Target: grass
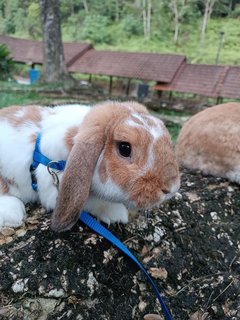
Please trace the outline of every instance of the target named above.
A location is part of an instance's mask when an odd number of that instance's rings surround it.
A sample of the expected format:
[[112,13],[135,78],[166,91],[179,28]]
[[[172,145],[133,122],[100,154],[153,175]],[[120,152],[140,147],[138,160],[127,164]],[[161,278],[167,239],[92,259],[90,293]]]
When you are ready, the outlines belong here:
[[172,125],[167,125],[167,128],[171,136],[173,143],[175,144],[176,141],[178,136],[181,129],[181,128],[180,124],[170,124]]
[[68,101],[73,102],[75,99],[64,97],[66,96],[59,96],[59,98],[48,96],[48,94],[44,93],[44,89],[51,90],[62,88],[62,84],[54,84],[48,85],[44,84],[34,85],[22,85],[17,83],[13,81],[8,82],[0,81],[0,108],[1,108],[13,105],[20,105],[35,104],[48,105],[56,102],[56,101],[64,103]]
[[21,105],[38,103],[41,99],[39,95],[33,92],[17,92],[13,93],[9,92],[1,92],[0,101],[0,108],[1,108],[13,105]]
[[36,90],[42,88],[47,87],[46,85],[44,86],[37,86],[21,85],[14,81],[0,81],[0,108],[1,108],[13,105],[19,105],[43,103],[51,102],[51,98],[44,97],[37,92]]

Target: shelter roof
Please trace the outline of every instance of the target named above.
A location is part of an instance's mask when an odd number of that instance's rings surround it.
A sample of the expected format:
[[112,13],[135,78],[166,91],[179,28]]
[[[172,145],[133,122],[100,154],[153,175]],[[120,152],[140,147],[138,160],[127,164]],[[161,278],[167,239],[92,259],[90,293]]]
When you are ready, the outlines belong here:
[[171,84],[167,85],[161,84],[156,86],[155,89],[160,90],[174,91],[198,94],[211,97],[218,97],[227,71],[227,67],[218,65],[196,64],[184,64],[180,69],[176,76],[173,80]]
[[[0,35],[0,43],[5,43],[11,53],[13,60],[17,62],[30,63],[34,63],[43,64],[43,43],[40,41],[36,41],[23,39]],[[64,50],[65,58],[67,66],[71,65],[71,64],[88,50],[92,48],[92,45],[85,43],[64,43]]]
[[232,67],[228,67],[228,70],[221,89],[220,94],[221,97],[234,98],[239,98],[240,100],[240,67],[234,66],[230,66]]
[[168,54],[146,53],[127,52],[105,51],[98,51],[94,49],[90,50],[69,67],[69,71],[90,74],[104,75],[120,77],[125,77],[135,79],[159,81],[166,83],[171,82],[181,65],[185,63],[187,57],[180,55]]

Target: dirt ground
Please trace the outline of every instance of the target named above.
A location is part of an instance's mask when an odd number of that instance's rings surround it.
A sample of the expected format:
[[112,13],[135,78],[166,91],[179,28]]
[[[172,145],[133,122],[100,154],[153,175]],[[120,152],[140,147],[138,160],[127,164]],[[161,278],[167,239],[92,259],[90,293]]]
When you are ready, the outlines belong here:
[[[95,234],[79,222],[71,231],[59,234],[49,230],[49,215],[40,207],[28,206],[29,217],[24,226],[16,230],[9,228],[2,231],[0,238],[0,319],[33,320],[73,319],[80,320],[108,319],[117,320],[144,319],[145,314],[158,314],[160,319],[164,319],[158,302],[151,287],[137,267],[129,259],[103,239]],[[188,320],[213,319],[219,320],[240,319],[240,237],[239,233],[240,219],[240,191],[238,186],[221,179],[208,176],[204,177],[199,173],[183,171],[180,194],[157,210],[149,212],[147,217],[140,215],[127,225],[110,226],[111,231],[121,239],[140,260],[152,276],[172,313],[174,319]]]

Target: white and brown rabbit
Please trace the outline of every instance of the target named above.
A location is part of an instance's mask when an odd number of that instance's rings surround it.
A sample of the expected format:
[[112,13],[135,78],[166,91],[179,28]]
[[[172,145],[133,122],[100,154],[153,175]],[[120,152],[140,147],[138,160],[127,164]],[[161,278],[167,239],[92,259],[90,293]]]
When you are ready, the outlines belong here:
[[235,182],[240,183],[240,103],[231,102],[210,107],[198,113],[189,119],[184,125],[180,132],[176,145],[176,153],[180,166],[195,170],[199,170],[206,174],[210,174],[214,176],[223,177]]
[[[54,210],[52,217],[52,228],[57,231],[62,231],[71,228],[76,222],[82,209],[87,210],[106,223],[119,222],[128,223],[128,213],[127,208],[138,208],[143,209],[157,206],[163,201],[171,197],[178,189],[180,184],[178,167],[169,134],[161,120],[150,115],[144,106],[134,102],[125,102],[121,103],[108,101],[93,107],[76,105],[60,106],[52,108],[39,106],[17,106],[5,108],[0,111],[0,227],[9,226],[17,226],[23,223],[25,215],[25,208],[24,203],[38,201],[48,210]],[[65,171],[58,173],[60,183],[58,191],[45,165],[39,164],[34,173],[39,190],[34,191],[32,187],[32,178],[29,168],[33,161],[33,156],[37,135],[41,132],[40,150],[43,155],[52,160],[67,160]]]

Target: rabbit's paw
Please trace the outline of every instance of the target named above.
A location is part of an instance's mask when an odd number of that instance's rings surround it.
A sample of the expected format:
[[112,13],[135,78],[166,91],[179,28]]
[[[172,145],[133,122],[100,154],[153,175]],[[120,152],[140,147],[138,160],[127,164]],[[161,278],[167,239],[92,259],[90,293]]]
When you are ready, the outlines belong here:
[[109,224],[114,223],[118,223],[118,222],[126,224],[128,221],[128,211],[124,205],[119,203],[109,203],[108,206],[107,206],[103,209],[106,209],[98,215],[99,219],[109,225]]
[[26,214],[25,207],[22,201],[17,198],[13,196],[7,195],[1,195],[0,198],[0,228],[3,227],[16,227],[20,226],[23,222]]

